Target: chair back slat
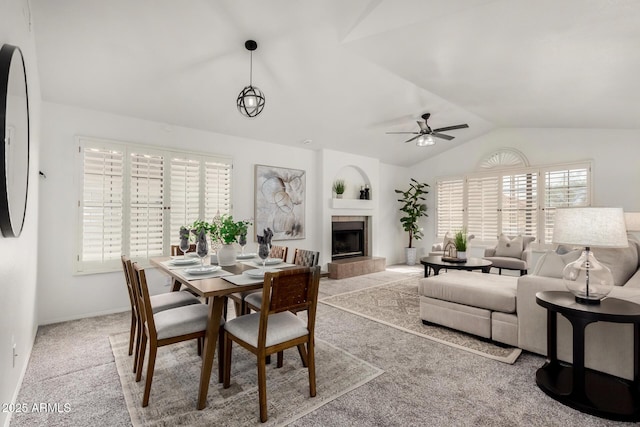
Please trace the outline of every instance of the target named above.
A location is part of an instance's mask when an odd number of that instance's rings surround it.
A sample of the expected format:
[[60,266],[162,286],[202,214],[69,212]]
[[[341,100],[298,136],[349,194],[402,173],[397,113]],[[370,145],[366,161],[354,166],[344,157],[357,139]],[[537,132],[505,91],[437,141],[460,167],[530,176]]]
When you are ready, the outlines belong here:
[[293,264],[302,266],[311,267],[318,265],[319,256],[319,251],[314,251],[302,249],[295,249],[293,261]]
[[138,294],[139,307],[144,324],[147,329],[148,335],[150,339],[158,340],[154,321],[153,310],[151,305],[145,270],[136,263],[133,263],[132,267],[133,271],[132,277],[134,280]]
[[269,258],[280,258],[285,262],[286,262],[288,251],[288,247],[286,246],[271,246],[270,252],[269,254]]
[[122,254],[121,258],[125,280],[129,297],[132,310],[137,310],[137,303],[136,298],[134,292],[129,269],[128,264],[132,263],[131,262],[130,258]]

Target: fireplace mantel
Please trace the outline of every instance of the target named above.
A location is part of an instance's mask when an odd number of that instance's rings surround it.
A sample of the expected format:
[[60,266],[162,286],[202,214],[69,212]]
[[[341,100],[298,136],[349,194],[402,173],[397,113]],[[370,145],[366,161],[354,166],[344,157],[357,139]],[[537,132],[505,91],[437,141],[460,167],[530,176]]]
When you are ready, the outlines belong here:
[[341,199],[333,198],[331,204],[331,208],[336,209],[355,209],[372,210],[375,206],[373,200],[351,199]]

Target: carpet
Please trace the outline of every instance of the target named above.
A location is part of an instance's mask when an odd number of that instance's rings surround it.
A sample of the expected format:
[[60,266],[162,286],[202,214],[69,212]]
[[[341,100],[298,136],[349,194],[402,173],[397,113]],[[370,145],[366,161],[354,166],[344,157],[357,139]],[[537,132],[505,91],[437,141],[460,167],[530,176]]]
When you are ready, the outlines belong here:
[[513,364],[521,353],[521,349],[495,344],[465,333],[436,325],[424,325],[420,318],[418,287],[419,277],[413,277],[368,288],[322,298],[320,302],[404,331],[453,347],[506,363]]
[[317,395],[311,399],[309,395],[308,370],[302,366],[296,347],[284,352],[284,367],[275,369],[275,359],[267,368],[267,384],[268,422],[260,424],[257,379],[256,356],[236,345],[233,349],[231,379],[231,387],[225,390],[217,381],[217,353],[205,410],[197,410],[196,406],[201,366],[201,360],[197,354],[195,341],[171,345],[159,348],[152,385],[149,406],[144,409],[141,405],[144,388],[145,374],[139,383],[135,383],[135,376],[132,372],[133,357],[128,355],[128,332],[109,336],[128,411],[134,426],[174,426],[179,425],[202,426],[247,426],[262,425],[271,426],[287,424],[379,376],[383,371],[328,343],[316,338],[316,373]]

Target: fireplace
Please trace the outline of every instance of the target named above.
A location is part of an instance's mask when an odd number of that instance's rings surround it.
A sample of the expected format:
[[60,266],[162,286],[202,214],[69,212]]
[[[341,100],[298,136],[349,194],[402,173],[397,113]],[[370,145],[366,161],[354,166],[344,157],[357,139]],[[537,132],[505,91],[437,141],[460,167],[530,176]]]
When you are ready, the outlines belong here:
[[362,256],[366,254],[365,239],[365,221],[343,221],[341,222],[332,222],[332,260],[342,259],[352,257]]

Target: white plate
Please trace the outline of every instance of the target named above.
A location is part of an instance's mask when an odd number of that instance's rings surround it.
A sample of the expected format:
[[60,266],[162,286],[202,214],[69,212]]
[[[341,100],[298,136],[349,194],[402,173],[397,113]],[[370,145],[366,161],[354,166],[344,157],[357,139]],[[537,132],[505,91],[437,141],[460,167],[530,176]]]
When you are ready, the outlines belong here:
[[252,278],[263,278],[266,271],[267,272],[276,272],[280,270],[274,269],[263,269],[259,268],[261,269],[253,269],[244,271],[243,274],[248,276]]
[[243,260],[255,258],[257,256],[256,253],[247,253],[243,254],[239,254],[235,257],[238,259]]
[[186,257],[188,258],[174,258],[170,263],[173,265],[188,265],[196,263],[200,260],[190,257]]
[[[281,258],[267,258],[265,261],[265,265],[274,265],[279,264],[283,262]],[[264,265],[263,264],[262,260],[256,260],[255,263],[256,265],[260,266]]]
[[196,275],[208,274],[217,271],[221,269],[221,267],[220,266],[210,265],[205,265],[203,266],[187,268],[184,271],[189,274]]

